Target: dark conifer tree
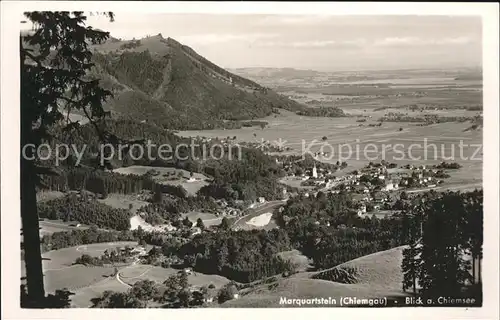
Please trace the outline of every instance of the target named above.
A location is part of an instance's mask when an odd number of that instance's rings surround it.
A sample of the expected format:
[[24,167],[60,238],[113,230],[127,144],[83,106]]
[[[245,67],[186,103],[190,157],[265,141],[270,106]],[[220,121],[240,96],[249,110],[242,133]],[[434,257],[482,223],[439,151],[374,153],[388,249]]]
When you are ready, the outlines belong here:
[[[112,94],[101,88],[98,81],[85,79],[86,72],[92,67],[90,44],[102,42],[110,35],[106,32],[98,31],[84,25],[86,18],[81,12],[29,12],[24,15],[34,26],[34,31],[28,35],[22,35],[20,39],[21,87],[21,147],[30,144],[37,146],[50,138],[49,129],[54,125],[66,120],[68,129],[76,128],[77,124],[69,121],[64,115],[76,109],[85,114],[93,124],[106,116],[101,104]],[[54,171],[40,165],[40,159],[28,160],[35,154],[28,149],[25,157],[21,157],[21,213],[24,243],[28,298],[42,306],[45,299],[40,247],[39,226],[36,205],[36,185],[40,174],[54,173]],[[99,131],[100,137],[104,140],[105,136]]]

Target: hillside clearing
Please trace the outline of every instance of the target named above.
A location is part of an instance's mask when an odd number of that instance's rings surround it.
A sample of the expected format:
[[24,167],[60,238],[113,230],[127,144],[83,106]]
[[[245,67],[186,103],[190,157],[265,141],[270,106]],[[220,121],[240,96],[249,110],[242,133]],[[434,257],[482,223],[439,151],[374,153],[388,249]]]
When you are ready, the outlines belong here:
[[[337,299],[347,296],[362,298],[391,297],[406,295],[401,288],[402,279],[401,264],[403,246],[379,252],[355,259],[340,265],[334,268],[354,268],[359,271],[356,277],[357,283],[353,284],[346,284],[326,280],[310,278],[331,269],[313,272],[300,272],[287,278],[277,277],[277,281],[271,283],[261,284],[241,291],[241,298],[224,303],[221,307],[280,307],[279,301],[281,297],[292,298],[327,298],[331,297]],[[300,257],[299,252],[290,252],[280,253],[285,257]],[[305,264],[304,258],[300,258],[303,262],[303,269]]]
[[197,212],[191,212],[189,213],[184,213],[180,216],[183,218],[187,217],[193,224],[196,224],[198,219],[201,219],[206,227],[208,227],[221,224],[222,218],[222,217],[216,215],[211,213]]
[[262,227],[268,224],[271,220],[273,214],[270,212],[268,212],[252,218],[248,221],[246,223],[253,226]]
[[[280,305],[280,301],[281,297],[306,299],[323,298],[327,299],[331,297],[338,300],[342,297],[350,296],[360,298],[369,298],[394,296],[401,295],[397,292],[381,291],[372,288],[368,285],[356,285],[356,286],[337,283],[324,280],[301,278],[282,279],[273,283],[261,285],[247,292],[241,292],[241,297],[222,304],[221,307],[234,308],[238,308],[259,307],[263,308],[292,307],[289,305]],[[335,305],[314,305],[317,307],[335,307]]]
[[136,213],[138,209],[149,204],[147,201],[138,200],[136,196],[130,195],[117,194],[113,193],[108,195],[105,199],[99,199],[98,201],[114,208],[121,209],[129,209],[131,205],[130,211],[133,213]]
[[190,172],[182,169],[166,167],[140,166],[137,166],[132,166],[114,169],[113,172],[127,175],[129,174],[140,175],[144,175],[153,170],[159,174],[151,176],[153,180],[159,183],[167,185],[181,186],[187,191],[188,195],[195,195],[203,186],[207,185],[210,178],[200,173],[193,173],[193,180],[190,180]]
[[[397,292],[401,291],[401,284],[403,279],[403,275],[401,269],[402,257],[402,253],[404,246],[399,247],[375,253],[358,258],[342,264],[331,269],[353,268],[357,273],[355,277],[357,283],[353,286],[368,285],[375,290],[393,292]],[[310,274],[317,276],[326,272],[330,269],[317,272]]]
[[[85,254],[95,257],[101,256],[105,250],[114,249],[118,247],[123,247],[127,245],[133,248],[137,246],[137,242],[133,241],[128,241],[124,242],[100,243],[85,245],[83,245],[55,250],[42,253],[43,260],[42,262],[44,271],[67,268],[71,266],[77,258]],[[22,264],[22,270],[24,274],[24,261]]]
[[76,265],[72,267],[59,270],[49,270],[45,272],[45,290],[48,292],[53,292],[58,289],[66,288],[70,290],[86,287],[97,282],[113,275],[114,269],[113,267],[93,267],[80,265]]
[[148,223],[142,218],[138,215],[136,215],[130,218],[130,230],[135,230],[141,227],[144,231],[149,232],[164,232],[167,225],[156,225],[154,226]]
[[[181,271],[171,268],[165,268],[148,265],[136,265],[125,268],[120,272],[120,277],[122,281],[132,286],[136,282],[142,280],[150,280],[158,283],[162,283],[170,276],[178,274]],[[210,275],[194,272],[188,276],[188,284],[198,287],[211,285],[212,283],[217,289],[230,282],[230,280],[224,277],[217,275]]]
[[83,230],[89,228],[88,226],[81,225],[77,227],[75,226],[69,225],[73,223],[57,220],[42,220],[44,221],[39,221],[40,228],[40,236],[48,235],[57,232],[66,232],[74,230]]
[[92,305],[91,300],[92,299],[97,297],[104,293],[104,291],[126,292],[130,288],[127,286],[125,286],[117,281],[115,277],[109,277],[92,285],[72,291],[75,294],[71,296],[71,306],[78,308],[86,308]]

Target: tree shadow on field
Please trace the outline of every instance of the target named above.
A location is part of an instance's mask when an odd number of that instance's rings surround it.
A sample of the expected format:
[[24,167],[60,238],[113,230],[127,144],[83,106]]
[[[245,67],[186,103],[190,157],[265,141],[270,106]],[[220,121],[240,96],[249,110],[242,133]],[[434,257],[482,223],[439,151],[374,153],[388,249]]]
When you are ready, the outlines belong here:
[[21,308],[39,308],[43,309],[48,308],[52,308],[56,309],[63,308],[69,308],[71,305],[71,301],[70,296],[75,294],[74,292],[70,292],[68,289],[56,290],[53,294],[49,294],[41,301],[34,301],[30,300],[27,294],[26,287],[23,283],[20,287]]

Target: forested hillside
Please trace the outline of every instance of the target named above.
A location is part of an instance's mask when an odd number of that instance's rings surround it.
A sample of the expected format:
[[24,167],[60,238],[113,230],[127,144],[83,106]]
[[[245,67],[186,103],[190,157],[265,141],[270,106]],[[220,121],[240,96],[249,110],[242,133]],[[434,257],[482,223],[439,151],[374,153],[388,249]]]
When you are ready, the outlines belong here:
[[223,120],[239,121],[260,118],[270,115],[274,109],[279,108],[295,111],[304,110],[304,106],[254,82],[226,71],[198,54],[192,49],[170,38],[165,39],[159,35],[139,40],[125,41],[112,40],[94,47],[95,52],[93,59],[95,63],[91,77],[102,79],[102,86],[114,92],[114,98],[109,100],[106,107],[116,115],[125,118],[151,122],[169,129],[206,129],[226,126]]

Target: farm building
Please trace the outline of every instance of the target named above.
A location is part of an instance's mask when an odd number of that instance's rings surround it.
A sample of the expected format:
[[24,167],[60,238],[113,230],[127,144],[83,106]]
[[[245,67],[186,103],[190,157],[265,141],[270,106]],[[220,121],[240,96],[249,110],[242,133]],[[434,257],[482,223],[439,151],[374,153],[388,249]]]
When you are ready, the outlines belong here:
[[397,190],[399,188],[399,184],[395,182],[391,181],[387,182],[383,188],[384,191],[388,191]]
[[194,227],[191,231],[191,235],[194,236],[194,235],[201,234],[202,231],[201,228],[197,227]]
[[385,193],[381,192],[376,192],[373,197],[374,201],[378,202],[379,203],[384,202],[388,200],[388,197]]
[[166,224],[164,228],[167,232],[169,232],[176,231],[177,229],[176,227],[169,224]]
[[147,252],[145,248],[143,247],[137,247],[133,249],[132,249],[131,253],[136,254],[140,256],[148,255],[147,254]]

